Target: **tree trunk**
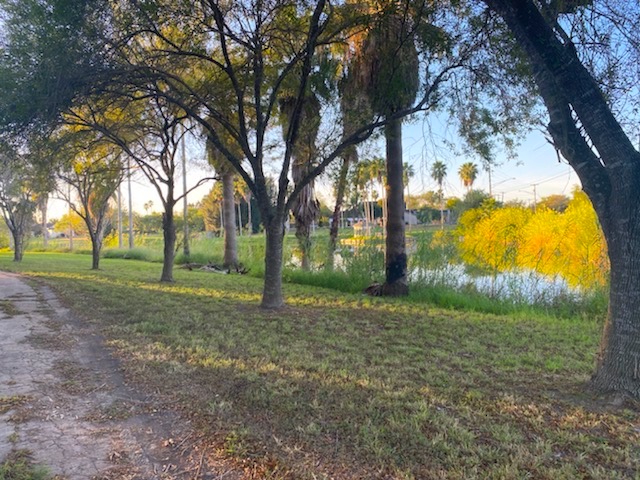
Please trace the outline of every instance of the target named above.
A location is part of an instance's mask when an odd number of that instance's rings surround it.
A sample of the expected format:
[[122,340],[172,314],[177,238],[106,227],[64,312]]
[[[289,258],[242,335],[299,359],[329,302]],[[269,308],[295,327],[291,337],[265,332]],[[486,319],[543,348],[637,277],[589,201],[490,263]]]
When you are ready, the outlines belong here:
[[640,235],[640,209],[637,200],[640,195],[640,156],[612,112],[596,80],[580,61],[573,43],[566,41],[561,42],[553,26],[542,16],[535,2],[519,0],[483,0],[489,6],[500,14],[529,58],[536,83],[549,114],[548,130],[557,146],[576,172],[597,213],[606,238],[611,268],[609,307],[595,373],[592,378],[592,385],[597,391],[640,399]]
[[612,392],[640,399],[640,237],[637,232],[640,231],[639,209],[635,200],[640,196],[640,189],[636,187],[626,195],[617,195],[617,218],[611,220],[611,226],[605,229],[611,267],[609,309],[601,342],[596,371],[592,379],[592,385],[596,390],[607,393]]
[[[332,216],[329,237],[329,245],[326,269],[330,271],[334,270],[335,258],[335,252],[337,247],[337,243],[339,230],[339,225],[347,182],[347,177],[352,154],[349,152],[344,156],[340,171],[336,191],[336,202]],[[355,148],[351,149],[355,152]]]
[[442,186],[441,184],[440,186],[439,192],[440,196],[440,224],[442,230],[444,227],[444,200]]
[[284,218],[278,215],[265,222],[266,245],[265,256],[265,267],[264,286],[261,307],[268,309],[276,309],[284,306],[284,299],[282,289],[282,272],[283,252],[284,230]]
[[402,124],[400,120],[393,120],[385,127],[387,170],[386,199],[387,205],[385,269],[386,273],[386,279],[382,289],[382,294],[395,296],[408,294],[406,243],[405,239],[403,166],[402,155]]
[[14,249],[13,262],[21,262],[23,258],[24,246],[24,233],[19,229],[15,229],[11,231],[13,239],[14,245]]
[[[295,220],[295,233],[299,246],[301,254],[301,268],[306,271],[311,270],[311,250],[312,246],[311,235],[311,230],[313,223],[317,218],[319,214],[319,207],[317,202],[314,197],[314,186],[312,181],[302,189],[292,205],[292,210]],[[292,168],[294,183],[298,183],[306,175],[308,166],[298,164],[294,162]]]
[[227,268],[236,267],[238,263],[236,227],[234,192],[234,174],[230,172],[222,174],[223,192],[222,210],[223,214],[224,238],[224,252],[223,265]]
[[47,215],[48,199],[45,197],[40,206],[42,222],[43,246],[45,248],[49,247],[48,246],[49,233],[47,227]]
[[91,235],[92,249],[92,270],[98,270],[99,268],[101,248],[102,248],[102,239],[100,233],[95,234]]
[[252,211],[251,200],[252,198],[250,190],[247,195],[248,216],[248,234],[250,237],[253,233],[253,226]]
[[163,266],[160,281],[170,283],[174,282],[173,275],[173,267],[175,251],[176,237],[176,232],[173,209],[175,205],[171,198],[171,201],[167,201],[165,209],[162,216],[163,232],[164,243]]

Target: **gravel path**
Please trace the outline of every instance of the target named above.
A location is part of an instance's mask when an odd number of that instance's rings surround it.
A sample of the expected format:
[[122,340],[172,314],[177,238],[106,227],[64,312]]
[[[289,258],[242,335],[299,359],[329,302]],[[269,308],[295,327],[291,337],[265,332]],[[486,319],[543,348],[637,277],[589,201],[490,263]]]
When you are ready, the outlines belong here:
[[204,461],[205,456],[191,440],[195,437],[188,421],[182,420],[176,413],[160,408],[151,397],[147,397],[125,382],[118,362],[103,345],[93,328],[82,323],[60,304],[50,289],[16,275],[0,272],[0,464],[12,451],[28,449],[34,462],[46,466],[55,478],[69,480],[145,479],[191,479],[238,478],[237,472],[216,465],[214,469]]

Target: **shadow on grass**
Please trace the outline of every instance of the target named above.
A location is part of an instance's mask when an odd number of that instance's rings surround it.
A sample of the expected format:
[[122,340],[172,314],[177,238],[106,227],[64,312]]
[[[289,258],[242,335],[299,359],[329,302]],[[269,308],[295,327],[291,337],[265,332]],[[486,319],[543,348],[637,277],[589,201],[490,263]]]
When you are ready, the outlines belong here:
[[100,326],[123,357],[130,375],[145,386],[174,400],[233,457],[277,465],[282,477],[309,478],[315,473],[341,478],[524,478],[629,478],[638,458],[638,433],[632,426],[638,415],[632,411],[610,412],[585,407],[556,397],[556,390],[577,392],[589,375],[600,329],[598,324],[540,317],[512,317],[433,309],[397,300],[383,300],[291,285],[286,286],[289,306],[278,312],[265,312],[258,308],[261,281],[242,277],[179,273],[176,285],[157,284],[147,267],[129,270],[126,262],[115,261],[99,273],[73,270],[33,273],[55,286],[73,309]]

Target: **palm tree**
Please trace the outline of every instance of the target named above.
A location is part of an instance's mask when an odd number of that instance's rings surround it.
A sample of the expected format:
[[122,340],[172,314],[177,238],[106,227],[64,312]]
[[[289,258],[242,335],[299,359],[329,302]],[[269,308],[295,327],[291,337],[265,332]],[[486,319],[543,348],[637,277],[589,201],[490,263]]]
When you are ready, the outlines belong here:
[[[409,188],[410,179],[415,176],[415,170],[412,164],[405,163],[403,170],[403,182],[405,187],[407,191],[406,202],[406,210],[410,209],[409,205],[411,200]],[[409,221],[408,228],[411,229],[411,224]]]
[[[292,150],[291,174],[295,185],[301,182],[308,174],[314,165],[316,158],[316,148],[315,143],[319,130],[321,105],[316,95],[311,92],[305,96],[298,136]],[[313,224],[319,216],[320,212],[319,203],[315,197],[314,181],[305,186],[292,204],[291,209],[295,219],[296,236],[299,244],[301,255],[301,266],[303,270],[311,270],[311,229]],[[297,99],[296,96],[285,96],[278,102],[285,121],[282,122],[283,135],[286,139]]]
[[[368,104],[367,98],[358,87],[358,83],[351,70],[347,70],[346,74],[338,83],[341,110],[343,138],[347,138],[356,128],[362,118],[367,116]],[[334,266],[334,256],[337,245],[339,224],[348,182],[348,177],[351,166],[358,163],[358,152],[356,146],[352,145],[345,150],[342,155],[342,163],[335,184],[335,191],[336,201],[330,227],[328,255],[326,265],[327,270],[332,270]]]
[[403,168],[403,183],[407,190],[407,200],[406,202],[408,207],[410,200],[409,183],[411,178],[415,177],[415,171],[414,166],[405,162]]
[[[386,160],[380,157],[375,157],[369,161],[369,173],[372,184],[377,182],[377,188],[382,189],[382,216],[383,225],[386,229],[387,221],[386,188],[385,182],[386,172]],[[377,193],[375,195],[377,198]]]
[[368,192],[370,181],[370,175],[369,160],[363,160],[356,164],[353,174],[353,183],[362,200],[363,209],[365,220],[365,224],[367,228],[372,220],[370,214],[370,210],[368,206],[369,192]]
[[[236,176],[235,171],[231,165],[221,152],[216,148],[211,141],[207,141],[207,146],[208,160],[210,165],[214,167],[221,180],[222,186],[221,224],[224,231],[224,243],[223,266],[227,268],[235,268],[239,266],[237,245],[236,226],[235,197],[235,192],[234,181]],[[233,148],[231,142],[227,142],[228,148]]]
[[477,178],[478,172],[478,167],[472,162],[466,162],[460,166],[460,168],[458,172],[463,185],[467,190],[467,192],[471,191],[473,184]]
[[413,36],[415,31],[407,26],[406,19],[393,2],[389,2],[388,7],[382,11],[378,20],[367,33],[358,49],[352,65],[370,102],[373,113],[388,120],[384,130],[386,143],[386,172],[387,176],[386,191],[387,220],[386,225],[385,284],[373,294],[399,295],[408,295],[406,244],[405,240],[403,167],[402,154],[402,119],[392,118],[395,113],[411,105],[414,101],[419,88],[418,55]]
[[439,189],[440,204],[441,222],[441,226],[443,229],[444,221],[444,204],[443,187],[443,183],[447,173],[447,166],[443,162],[439,161],[435,161],[432,166],[431,173],[432,178],[438,183]]

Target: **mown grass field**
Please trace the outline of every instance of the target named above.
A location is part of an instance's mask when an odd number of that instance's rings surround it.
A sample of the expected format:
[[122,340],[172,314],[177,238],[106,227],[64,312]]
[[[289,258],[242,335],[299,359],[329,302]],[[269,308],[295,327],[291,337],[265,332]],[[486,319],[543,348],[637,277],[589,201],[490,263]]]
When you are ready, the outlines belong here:
[[380,299],[303,285],[285,284],[287,307],[277,312],[259,309],[262,280],[248,276],[215,274],[175,269],[175,284],[159,284],[159,264],[129,260],[103,258],[100,271],[89,271],[90,259],[83,255],[28,252],[21,264],[12,263],[10,254],[0,254],[0,269],[20,272],[52,286],[73,311],[102,330],[110,346],[121,357],[128,376],[181,410],[196,423],[209,445],[246,467],[247,478],[556,479],[592,478],[597,479],[640,478],[640,409],[634,404],[614,406],[584,390],[592,370],[603,319],[514,312],[502,315],[436,308],[427,303],[398,299]]

